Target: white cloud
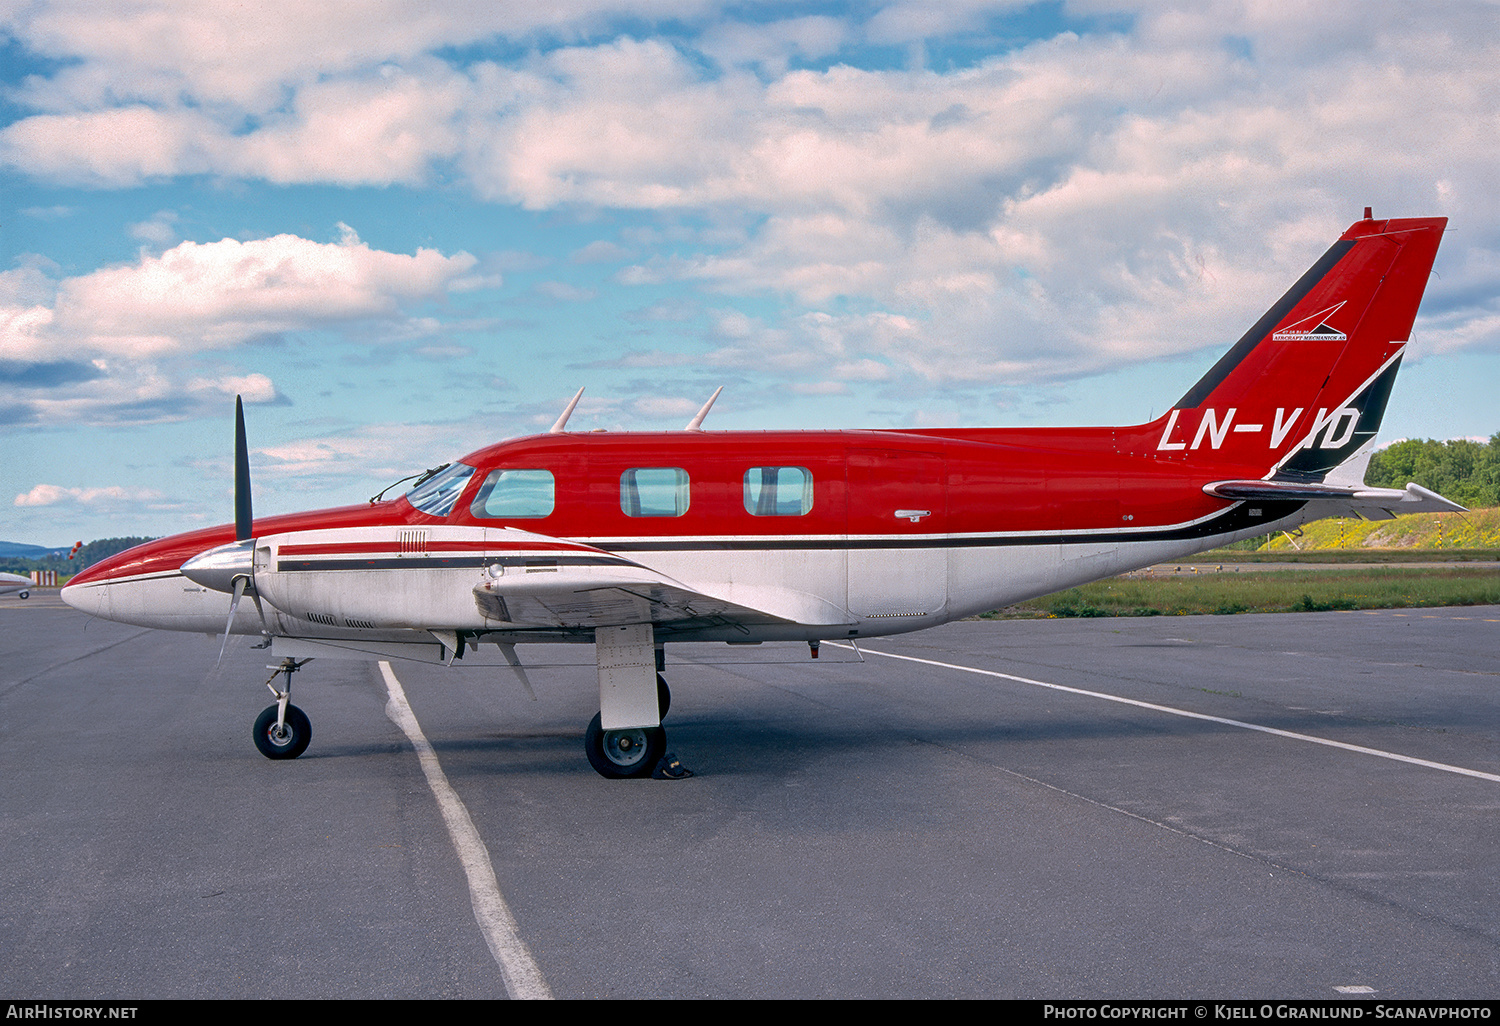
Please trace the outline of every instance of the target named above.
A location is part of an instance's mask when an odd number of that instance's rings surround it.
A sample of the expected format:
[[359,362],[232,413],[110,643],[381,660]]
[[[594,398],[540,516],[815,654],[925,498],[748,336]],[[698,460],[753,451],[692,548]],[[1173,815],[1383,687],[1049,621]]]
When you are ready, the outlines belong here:
[[53,311],[44,305],[27,306],[0,306],[0,359],[43,359],[47,354],[46,335],[53,322]]
[[[484,434],[485,430],[494,431],[480,421],[444,424],[406,424],[386,423],[360,426],[345,431],[253,448],[252,466],[257,478],[272,482],[307,482],[321,489],[356,481],[389,481],[460,456],[497,439]],[[410,483],[392,491],[393,495],[411,487]]]
[[867,31],[872,41],[883,43],[908,43],[975,29],[982,25],[986,17],[998,10],[1023,6],[1018,0],[996,3],[991,0],[945,0],[940,5],[922,0],[901,0],[883,6],[870,21]]
[[449,256],[424,248],[411,255],[373,250],[350,231],[339,243],[318,243],[287,234],[244,243],[230,238],[210,243],[183,242],[158,256],[142,255],[138,262],[60,281],[53,307],[7,308],[6,315],[18,328],[0,338],[0,359],[29,360],[95,354],[141,359],[189,351],[229,348],[261,335],[377,318],[400,322],[403,303],[438,298],[476,263],[465,252]]
[[472,347],[455,344],[439,344],[418,347],[413,352],[417,355],[427,359],[440,360],[465,359],[475,355],[475,351]]
[[46,207],[34,207],[22,208],[19,212],[24,216],[45,221],[58,220],[72,216],[76,212],[76,208],[65,205],[54,205]]
[[164,247],[177,242],[180,237],[175,227],[177,216],[174,211],[164,210],[157,213],[148,220],[129,225],[127,230],[132,237],[158,247]]
[[[42,106],[100,106],[118,97],[164,103],[189,94],[208,107],[262,111],[280,105],[286,89],[372,67],[403,62],[441,47],[472,44],[500,37],[519,41],[575,37],[598,30],[613,16],[639,17],[639,5],[625,0],[573,0],[565,5],[465,0],[435,5],[421,0],[387,0],[381,3],[308,4],[299,0],[262,0],[251,5],[234,0],[54,0],[50,3],[18,5],[0,14],[0,25],[37,53],[71,62],[53,77],[27,83],[26,101]],[[661,19],[694,19],[718,6],[703,0],[653,0],[651,15]]]
[[16,165],[31,175],[66,184],[125,186],[152,179],[212,171],[214,143],[226,133],[210,119],[192,110],[161,110],[139,105],[112,109],[37,115],[15,122],[0,131],[0,160]]
[[630,405],[631,411],[640,417],[656,418],[676,417],[686,419],[695,415],[702,405],[702,400],[695,401],[684,397],[645,397],[634,400]]
[[[780,295],[793,305],[783,323],[760,324],[761,369],[802,370],[799,345],[852,366],[897,367],[930,381],[1032,381],[1089,373],[1145,358],[1228,344],[1369,203],[1381,214],[1441,213],[1463,222],[1472,251],[1500,252],[1500,194],[1493,188],[1494,103],[1500,88],[1500,11],[1489,5],[1330,2],[1313,8],[1273,4],[1071,3],[1071,16],[1101,15],[1129,29],[1045,39],[966,67],[857,68],[860,40],[895,46],[976,31],[1018,3],[888,3],[843,20],[820,16],[741,24],[704,2],[655,7],[654,17],[690,26],[670,37],[589,39],[634,7],[600,1],[540,12],[508,5],[391,5],[380,18],[343,6],[143,3],[127,9],[56,3],[11,15],[12,32],[38,52],[77,61],[28,83],[16,96],[39,112],[0,131],[0,157],[34,175],[110,186],[196,172],[283,182],[416,183],[458,172],[479,196],[536,210],[575,206],[682,212],[720,220],[720,242],[620,235],[646,251],[615,280],[639,285],[682,280],[727,293]],[[332,254],[287,235],[258,243],[184,244],[147,263],[62,282],[57,301],[7,304],[8,341],[30,352],[45,337],[105,353],[222,346],[307,324],[395,316],[401,304],[495,279],[454,273],[454,257]],[[1435,283],[1434,297],[1447,303],[1439,346],[1495,346],[1494,309],[1463,297],[1500,288],[1500,271],[1468,260],[1462,290]],[[525,59],[460,61],[439,51],[498,37],[537,44]],[[164,310],[159,283],[187,281],[182,312]],[[751,349],[731,342],[708,359],[750,366]],[[571,281],[537,286],[558,300],[592,297]],[[578,250],[576,261],[623,257],[613,242]],[[291,277],[273,284],[257,270],[285,256]],[[796,60],[847,57],[824,70],[792,69]]]
[[819,14],[762,24],[723,23],[710,27],[698,41],[698,48],[724,65],[755,64],[770,74],[783,75],[792,58],[816,59],[835,54],[851,37],[851,27],[847,21]]
[[238,376],[228,375],[214,379],[196,378],[187,382],[187,389],[191,392],[215,392],[225,395],[238,395],[247,403],[264,403],[273,402],[278,398],[278,394],[270,378],[259,373]]
[[453,119],[467,101],[471,85],[462,77],[424,62],[426,74],[412,75],[397,71],[349,80],[317,82],[298,91],[290,113],[237,140],[224,140],[226,170],[240,177],[262,177],[277,184],[320,180],[343,185],[421,183],[433,163],[456,154],[460,138]]
[[848,393],[848,387],[844,382],[824,380],[815,382],[795,382],[790,386],[793,392],[804,395],[839,395]]
[[[476,260],[464,252],[448,256],[426,248],[409,255],[372,249],[344,224],[337,243],[320,243],[289,235],[249,241],[183,242],[157,256],[144,252],[133,262],[58,281],[49,278],[40,265],[0,273],[0,359],[13,368],[6,418],[31,423],[94,423],[177,420],[220,407],[216,396],[241,394],[250,402],[275,402],[282,398],[267,374],[221,369],[204,376],[201,365],[204,352],[233,349],[267,335],[333,329],[383,341],[433,337],[443,326],[437,318],[409,311],[412,306],[441,299],[456,285],[470,278]],[[49,373],[26,375],[26,367],[44,367]]]
[[161,365],[154,362],[101,356],[89,361],[63,362],[62,366],[76,370],[59,381],[39,383],[30,387],[16,385],[7,390],[7,399],[20,408],[11,412],[12,421],[54,425],[81,425],[162,423],[206,415],[223,416],[223,396],[235,394],[235,385],[242,385],[250,402],[275,401],[275,388],[264,374],[227,375],[216,378],[193,377],[178,360]]
[[573,253],[570,261],[576,264],[605,263],[619,262],[630,258],[631,251],[609,240],[595,240]]
[[18,507],[49,506],[67,503],[90,505],[143,501],[160,498],[160,493],[149,489],[129,489],[119,486],[112,486],[88,488],[72,488],[43,483],[35,486],[28,492],[16,495],[13,504]]

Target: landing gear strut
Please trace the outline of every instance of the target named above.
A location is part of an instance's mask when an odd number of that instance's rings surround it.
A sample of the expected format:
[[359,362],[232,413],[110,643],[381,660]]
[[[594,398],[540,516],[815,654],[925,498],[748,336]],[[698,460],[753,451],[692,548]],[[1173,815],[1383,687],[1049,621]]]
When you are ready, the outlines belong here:
[[665,664],[662,649],[655,644],[654,631],[645,601],[640,601],[638,610],[639,622],[596,628],[594,641],[600,691],[600,712],[590,721],[585,734],[585,753],[594,770],[608,778],[650,776],[666,753],[666,735],[660,723],[670,705],[670,691],[661,672]]
[[[302,710],[290,704],[291,674],[300,669],[308,660],[297,661],[286,657],[266,683],[276,699],[276,703],[268,707],[257,717],[251,734],[257,748],[265,757],[276,760],[297,758],[306,750],[311,738],[310,721]],[[275,677],[286,674],[287,682],[285,691],[278,691],[273,684]]]

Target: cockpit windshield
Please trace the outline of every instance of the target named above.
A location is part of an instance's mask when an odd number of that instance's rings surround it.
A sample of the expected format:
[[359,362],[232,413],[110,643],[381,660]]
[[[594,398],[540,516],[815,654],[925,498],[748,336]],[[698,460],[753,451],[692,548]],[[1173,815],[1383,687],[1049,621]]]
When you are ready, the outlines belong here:
[[444,517],[448,515],[467,482],[474,472],[473,467],[455,461],[428,477],[419,481],[406,495],[408,502],[419,511],[438,517]]

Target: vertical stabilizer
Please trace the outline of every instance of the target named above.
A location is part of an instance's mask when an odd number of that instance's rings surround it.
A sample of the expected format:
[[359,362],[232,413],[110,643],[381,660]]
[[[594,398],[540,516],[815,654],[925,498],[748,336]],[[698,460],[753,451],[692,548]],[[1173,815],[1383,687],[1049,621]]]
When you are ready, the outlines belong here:
[[1446,225],[1446,218],[1367,220],[1357,221],[1167,414],[1142,430],[1137,444],[1144,455],[1211,465],[1262,466],[1265,473],[1316,481],[1366,447],[1377,431]]

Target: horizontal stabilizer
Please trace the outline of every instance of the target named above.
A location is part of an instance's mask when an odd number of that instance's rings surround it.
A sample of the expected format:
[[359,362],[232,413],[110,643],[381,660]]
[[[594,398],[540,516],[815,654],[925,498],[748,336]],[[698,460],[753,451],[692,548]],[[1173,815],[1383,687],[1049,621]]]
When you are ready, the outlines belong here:
[[1202,487],[1206,494],[1220,498],[1244,501],[1273,501],[1282,500],[1333,501],[1368,519],[1388,519],[1392,516],[1411,513],[1466,512],[1465,508],[1418,484],[1408,483],[1404,489],[1377,488],[1365,486],[1346,486],[1304,481],[1280,481],[1274,480],[1231,480],[1212,482]]

